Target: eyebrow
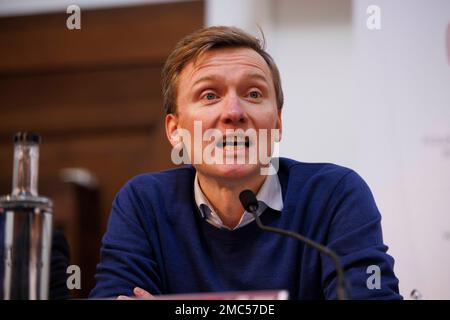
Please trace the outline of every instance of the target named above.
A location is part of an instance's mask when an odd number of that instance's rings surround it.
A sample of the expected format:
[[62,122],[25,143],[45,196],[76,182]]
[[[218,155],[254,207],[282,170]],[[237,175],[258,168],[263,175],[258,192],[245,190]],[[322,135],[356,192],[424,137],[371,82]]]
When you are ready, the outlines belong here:
[[213,81],[213,80],[217,80],[220,78],[216,76],[204,76],[200,78],[195,81],[192,86],[196,86],[198,84],[202,82]]
[[[198,84],[202,82],[206,82],[210,81],[219,80],[220,78],[219,76],[211,75],[207,76],[204,76],[198,79],[194,82],[192,86],[196,86]],[[246,78],[248,78],[260,80],[268,84],[268,82],[265,76],[260,74],[261,73],[250,73],[243,76]]]
[[251,74],[247,74],[246,77],[254,79],[257,79],[267,83],[268,85],[268,82],[265,76],[259,73],[249,73]]

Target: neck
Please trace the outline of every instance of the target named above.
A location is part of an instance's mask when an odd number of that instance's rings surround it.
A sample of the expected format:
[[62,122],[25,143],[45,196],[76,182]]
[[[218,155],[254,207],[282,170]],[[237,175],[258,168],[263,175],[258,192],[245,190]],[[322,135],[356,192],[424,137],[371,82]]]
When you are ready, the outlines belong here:
[[258,175],[249,179],[234,181],[219,181],[216,179],[197,172],[198,176],[198,181],[201,189],[207,199],[212,206],[214,210],[222,220],[223,224],[232,229],[237,226],[245,210],[242,206],[239,200],[239,195],[243,190],[248,189],[252,190],[256,195],[267,177],[263,175]]

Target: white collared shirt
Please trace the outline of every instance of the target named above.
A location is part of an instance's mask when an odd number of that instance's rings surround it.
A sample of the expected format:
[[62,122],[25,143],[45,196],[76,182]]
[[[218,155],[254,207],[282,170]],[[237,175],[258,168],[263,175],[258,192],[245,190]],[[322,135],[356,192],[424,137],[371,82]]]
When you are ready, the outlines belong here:
[[[197,174],[196,172],[194,183],[194,194],[196,203],[203,218],[208,222],[218,228],[224,228],[230,230],[234,230],[244,226],[252,222],[254,219],[253,215],[245,210],[238,224],[232,229],[225,225],[223,223],[218,214],[214,211],[213,207],[209,202],[200,187]],[[280,182],[277,174],[272,175],[268,175],[256,196],[259,204],[257,215],[261,215],[267,207],[277,211],[281,211],[283,207],[282,192]],[[239,199],[235,200],[239,202]]]

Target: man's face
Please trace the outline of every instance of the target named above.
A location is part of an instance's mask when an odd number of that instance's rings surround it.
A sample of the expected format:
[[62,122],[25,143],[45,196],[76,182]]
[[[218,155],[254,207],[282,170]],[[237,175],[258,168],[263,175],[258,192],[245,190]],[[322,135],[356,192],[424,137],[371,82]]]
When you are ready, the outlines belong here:
[[[194,62],[192,61],[185,66],[179,76],[177,100],[177,113],[168,115],[166,119],[166,131],[172,145],[176,145],[173,135],[176,129],[187,129],[194,140],[194,121],[201,121],[202,133],[209,129],[220,129],[221,141],[203,141],[201,145],[204,151],[208,144],[212,143],[223,151],[223,164],[207,164],[203,161],[199,164],[195,164],[192,157],[195,145],[193,141],[188,152],[193,163],[199,174],[219,179],[227,178],[244,179],[260,174],[261,161],[250,163],[249,158],[250,153],[257,155],[262,146],[252,139],[243,141],[226,134],[229,129],[254,129],[257,133],[266,128],[269,136],[263,146],[269,156],[272,152],[271,129],[279,129],[281,138],[281,111],[277,108],[276,95],[270,69],[264,59],[254,50],[247,48],[226,48],[210,50],[204,53]],[[237,163],[236,158],[245,153],[245,163]]]

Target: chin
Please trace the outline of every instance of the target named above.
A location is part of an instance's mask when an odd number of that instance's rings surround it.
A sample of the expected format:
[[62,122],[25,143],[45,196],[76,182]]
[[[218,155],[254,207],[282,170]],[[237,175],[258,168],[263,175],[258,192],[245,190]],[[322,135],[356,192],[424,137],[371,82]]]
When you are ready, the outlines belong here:
[[259,174],[260,169],[258,165],[254,164],[216,164],[214,165],[208,165],[204,166],[204,172],[211,176],[215,176],[218,178],[236,178],[234,179],[243,178],[247,178]]

